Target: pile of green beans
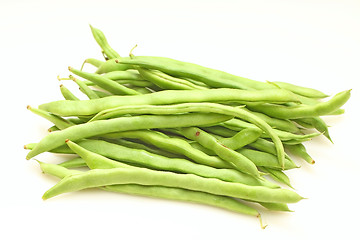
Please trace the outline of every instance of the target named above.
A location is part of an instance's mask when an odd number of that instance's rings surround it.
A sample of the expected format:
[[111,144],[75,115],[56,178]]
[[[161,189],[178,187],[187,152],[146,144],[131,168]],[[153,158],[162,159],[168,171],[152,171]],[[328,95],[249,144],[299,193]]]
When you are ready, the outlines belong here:
[[[313,138],[322,135],[331,141],[328,127],[322,117],[328,115],[339,115],[345,113],[341,107],[350,99],[350,90],[343,91],[326,100],[330,96],[318,90],[283,82],[260,82],[190,63],[164,57],[136,56],[131,51],[128,57],[122,57],[110,46],[102,31],[91,26],[91,31],[102,52],[103,60],[92,58],[86,59],[80,69],[69,67],[70,76],[58,80],[72,80],[79,88],[81,96],[70,91],[64,84],[60,84],[60,92],[64,99],[42,104],[37,108],[26,107],[32,112],[50,121],[49,133],[38,142],[26,144],[24,148],[30,150],[25,158],[30,159],[42,153],[66,154],[73,157],[56,164],[38,161],[43,172],[58,177],[60,181],[43,194],[43,199],[88,188],[99,188],[107,191],[205,204],[258,217],[264,229],[259,211],[291,211],[287,205],[304,199],[292,189],[292,184],[286,172],[302,165],[301,159],[310,164],[316,163],[305,148],[304,142],[308,142]],[[96,70],[92,72],[82,71],[90,63]]]

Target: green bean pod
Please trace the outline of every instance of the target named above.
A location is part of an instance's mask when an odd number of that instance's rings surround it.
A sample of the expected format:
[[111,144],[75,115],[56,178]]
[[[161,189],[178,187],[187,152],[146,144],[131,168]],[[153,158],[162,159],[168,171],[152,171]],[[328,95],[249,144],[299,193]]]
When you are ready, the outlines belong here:
[[[114,185],[102,186],[101,189],[112,192],[121,193],[166,199],[198,203],[216,207],[239,213],[245,214],[259,218],[262,228],[265,228],[262,224],[260,215],[258,211],[242,202],[241,202],[229,197],[211,194],[203,192],[188,190],[180,188],[167,187],[159,186],[146,186],[134,184],[125,184],[121,185]],[[59,178],[63,178],[69,175],[80,173],[80,171],[72,170],[59,166],[55,164],[51,164],[39,162],[41,168],[44,173],[55,176]]]
[[69,71],[81,77],[93,82],[98,86],[116,95],[116,94],[120,95],[124,94],[131,95],[139,95],[139,93],[138,92],[124,86],[112,80],[95,73],[89,73],[74,69],[75,68],[69,67]]
[[117,58],[121,57],[120,56],[115,50],[111,48],[105,36],[102,31],[98,29],[93,27],[90,24],[91,31],[95,40],[104,52],[109,59]]
[[247,174],[231,169],[218,169],[199,164],[197,164],[185,159],[175,158],[169,158],[147,152],[143,150],[131,149],[103,141],[95,140],[86,140],[76,144],[71,141],[67,141],[68,146],[83,159],[91,169],[121,167],[129,167],[128,163],[135,164],[140,167],[144,167],[156,170],[177,172],[180,173],[192,173],[192,174],[208,178],[215,178],[229,182],[238,182],[255,186],[265,186],[273,188],[278,188],[278,186],[263,178],[259,179],[256,179]]
[[86,58],[82,65],[80,69],[82,71],[83,68],[86,63],[88,63],[98,68],[105,62],[97,59],[92,58],[88,58],[87,60]]
[[232,165],[238,170],[256,177],[261,177],[254,163],[246,157],[223,145],[219,143],[216,139],[206,132],[198,128],[194,127],[189,127],[187,128],[181,128],[180,131],[186,137],[197,142],[206,148],[213,150],[220,158],[226,161]]
[[161,57],[143,56],[134,56],[135,57],[124,59],[123,57],[115,60],[121,65],[134,65],[150,69],[155,69],[171,75],[176,77],[191,78],[203,82],[208,85],[212,87],[219,88],[235,88],[248,90],[257,89],[272,89],[277,88],[270,84],[249,79],[233,75],[222,71],[204,67],[196,64],[184,62],[173,59]]
[[78,101],[80,99],[78,98],[67,88],[63,85],[61,83],[60,88],[61,94],[63,95],[64,99],[69,100],[74,100]]
[[74,141],[113,132],[133,130],[141,129],[160,128],[166,128],[205,125],[215,124],[229,119],[229,116],[217,114],[198,114],[185,114],[169,116],[164,116],[160,115],[156,116],[147,115],[128,117],[124,117],[107,120],[101,120],[72,126],[60,131],[53,132],[44,137],[27,155],[27,160],[43,152],[49,151],[64,144],[66,139]]
[[347,102],[350,97],[351,90],[347,90],[339,93],[334,96],[328,101],[319,103],[315,105],[305,105],[288,107],[279,105],[267,104],[256,104],[248,103],[247,106],[250,110],[252,110],[265,113],[269,116],[282,119],[292,119],[303,118],[316,117],[330,114],[337,110],[341,107]]
[[179,154],[187,157],[197,163],[217,168],[233,168],[233,166],[228,163],[220,158],[215,156],[210,156],[203,152],[197,149],[194,149],[189,143],[182,139],[178,138],[170,137],[164,134],[157,131],[149,130],[136,130],[134,131],[128,131],[112,133],[106,135],[106,137],[115,138],[128,138],[132,139],[134,138],[139,139],[146,143],[153,145],[161,149]]
[[69,175],[62,179],[54,186],[44,193],[43,198],[45,200],[63,193],[76,191],[88,188],[107,186],[117,184],[128,184],[151,185],[182,188],[195,191],[207,192],[212,194],[233,197],[247,200],[263,202],[288,203],[295,203],[303,199],[300,195],[293,191],[285,189],[276,189],[260,186],[251,186],[239,183],[227,182],[212,178],[205,178],[190,174],[179,174],[170,172],[156,171],[143,168],[113,168],[111,169],[95,169],[82,173]]
[[145,69],[146,68],[136,68],[139,72],[142,77],[153,83],[163,89],[172,90],[183,90],[202,89],[206,89],[206,88],[198,86],[188,81],[181,79],[169,76],[166,76],[165,74],[158,71]]
[[274,81],[276,82],[272,82],[281,88],[286,89],[302,96],[310,98],[325,98],[330,96],[318,90],[310,88],[299,86],[290,83],[282,82]]

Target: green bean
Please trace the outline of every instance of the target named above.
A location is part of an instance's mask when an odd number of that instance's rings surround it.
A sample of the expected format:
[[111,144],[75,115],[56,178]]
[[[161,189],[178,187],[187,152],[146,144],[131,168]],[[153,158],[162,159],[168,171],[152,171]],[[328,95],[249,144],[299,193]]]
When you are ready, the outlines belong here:
[[[212,206],[217,207],[231,211],[239,213],[245,214],[259,218],[262,228],[264,228],[261,221],[261,216],[257,210],[241,202],[229,197],[211,194],[203,192],[188,190],[180,188],[167,187],[159,186],[150,186],[152,185],[145,186],[134,184],[125,184],[121,185],[114,185],[102,186],[101,189],[108,191],[119,193],[124,193],[137,195],[151,197],[183,201],[198,203]],[[53,164],[39,162],[41,168],[44,173],[55,176],[60,178],[64,178],[66,176],[74,174],[81,173],[80,171],[66,169],[66,168]]]
[[[283,141],[295,140],[299,140],[300,141],[304,139],[305,140],[321,135],[321,133],[314,133],[299,135],[301,134],[294,134],[290,132],[280,130],[276,129],[273,129],[273,132]],[[256,125],[243,121],[239,119],[232,119],[228,121],[220,124],[220,126],[224,126],[232,130],[236,131],[240,131],[244,129],[250,128],[255,129],[259,129]],[[267,138],[269,137],[266,132],[261,135],[262,138]]]
[[[279,119],[267,116],[267,115],[257,112],[249,111],[260,118],[261,118],[272,127],[279,130],[286,131],[292,133],[299,133],[300,131],[300,130],[296,125],[296,124],[291,121],[287,119]],[[244,110],[248,110],[247,108],[243,108]]]
[[82,81],[76,78],[71,75],[68,77],[75,82],[79,87],[82,92],[90,99],[98,99],[99,97],[95,92]]
[[278,211],[292,212],[293,211],[289,209],[287,204],[281,203],[271,203],[259,202],[260,205],[261,203],[261,205],[269,210]]
[[105,62],[99,67],[98,68],[95,73],[100,74],[107,73],[115,71],[124,71],[132,68],[130,67],[132,66],[123,64],[118,64],[114,61],[116,61],[116,59],[110,59]]
[[204,147],[213,150],[220,158],[234,166],[238,170],[256,177],[260,176],[255,164],[243,155],[236,152],[219,143],[216,139],[206,132],[198,128],[194,127],[189,127],[185,128],[181,128],[180,131],[186,137],[197,142]]
[[86,58],[82,65],[80,69],[82,72],[83,66],[84,68],[85,63],[89,63],[94,66],[98,68],[98,67],[102,66],[100,65],[104,63],[104,62],[100,60],[92,58],[88,58],[87,60]]
[[101,91],[93,89],[92,91],[99,97],[97,98],[102,98],[112,96],[112,94],[104,91]]
[[181,155],[176,154],[169,151],[166,151],[153,146],[146,145],[145,143],[135,142],[119,138],[115,139],[111,138],[105,138],[101,137],[100,140],[104,140],[108,142],[114,143],[125,147],[131,148],[144,150],[151,153],[163,156],[170,158],[181,158]]
[[339,93],[326,102],[322,102],[315,105],[309,106],[310,105],[305,105],[290,107],[265,103],[266,104],[254,104],[248,103],[247,106],[250,110],[252,110],[265,113],[269,116],[282,119],[291,119],[304,118],[315,117],[330,114],[338,109],[346,103],[350,97],[350,91],[352,90],[348,90]]
[[315,162],[312,158],[307,152],[305,146],[302,144],[296,144],[294,145],[286,145],[285,148],[287,150],[292,154],[299,157],[303,159],[307,162],[311,164],[314,164]]
[[141,81],[145,81],[145,79],[138,73],[130,71],[113,71],[103,74],[103,76],[109,79],[114,80],[128,80]]
[[288,176],[282,171],[277,169],[274,169],[266,167],[261,167],[260,169],[264,172],[269,173],[272,178],[277,181],[283,183],[292,188],[293,188],[290,182],[290,180]]
[[184,62],[168,58],[161,57],[141,56],[133,56],[135,57],[124,59],[126,58],[120,58],[115,60],[121,65],[134,65],[146,68],[158,70],[176,77],[191,78],[203,82],[208,85],[212,87],[219,88],[235,88],[248,90],[257,89],[270,89],[276,87],[272,85],[264,82],[255,81],[250,79],[237,76],[221,71],[209,68],[204,67],[196,64]]
[[154,128],[164,128],[207,125],[215,124],[229,119],[229,116],[217,114],[198,114],[186,114],[167,116],[161,116],[163,115],[155,116],[147,115],[128,117],[124,117],[107,120],[101,120],[77,125],[69,127],[61,131],[52,132],[46,136],[37,144],[35,148],[28,153],[27,160],[39,154],[63,145],[64,141],[67,139],[75,141],[85,138],[101,135],[113,132]]
[[[164,171],[170,171],[180,173],[192,173],[192,174],[208,178],[215,178],[229,182],[238,182],[255,186],[265,186],[273,188],[278,188],[278,186],[262,178],[256,179],[247,174],[244,174],[232,169],[218,169],[199,164],[194,163],[188,160],[179,158],[169,158],[154,154],[141,150],[131,149],[103,141],[95,140],[86,140],[78,143],[78,145],[70,141],[67,141],[68,146],[76,153],[85,160],[90,169],[103,168],[128,167],[128,163],[147,168]],[[126,166],[116,165],[121,163],[125,162]]]
[[300,201],[303,198],[295,192],[287,189],[282,189],[278,188],[274,189],[262,186],[251,186],[239,183],[227,182],[212,178],[205,178],[190,174],[180,174],[169,172],[158,171],[141,168],[113,168],[111,169],[95,169],[82,173],[69,175],[62,179],[54,186],[44,193],[43,200],[48,199],[57,195],[89,188],[119,184],[155,185],[169,187],[175,187],[221,195],[254,201],[264,202],[293,203]]
[[146,143],[151,144],[159,148],[164,150],[173,152],[187,157],[197,163],[217,168],[233,168],[233,166],[218,157],[210,156],[203,152],[193,148],[189,143],[182,139],[178,138],[170,137],[164,134],[157,131],[147,130],[137,130],[133,131],[127,131],[108,134],[107,137],[116,138],[134,138],[139,139]]
[[[250,160],[257,166],[268,167],[270,168],[281,169],[282,167],[277,160],[276,156],[273,155],[269,153],[264,152],[251,149],[243,148],[242,148],[235,151],[246,157]],[[298,167],[293,161],[288,158],[285,158],[284,165],[284,170],[292,169],[294,168],[298,168]]]
[[312,98],[324,98],[330,96],[318,90],[310,88],[299,86],[289,83],[284,82],[280,82],[274,81],[276,82],[272,82],[281,88],[289,90],[295,93],[305,97]]
[[106,38],[102,31],[98,29],[93,27],[90,25],[91,30],[94,38],[98,44],[104,52],[109,59],[118,58],[121,56],[113,49],[112,49],[108,43]]
[[48,127],[48,132],[51,132],[61,130],[59,128],[54,125],[52,126],[49,128]]
[[236,117],[241,118],[254,124],[266,133],[273,141],[276,147],[277,155],[280,163],[283,167],[285,157],[283,148],[281,140],[271,127],[265,122],[261,119],[254,115],[249,112],[245,111],[240,108],[236,108],[224,105],[211,103],[189,103],[187,104],[170,105],[162,106],[137,106],[136,108],[132,106],[127,106],[119,107],[114,110],[108,110],[111,112],[116,112],[116,114],[125,113],[141,113],[164,114],[171,114],[189,112],[210,112],[230,115]]
[[267,102],[296,101],[291,94],[289,96],[288,92],[284,92],[281,90],[271,90],[247,91],[236,89],[208,89],[204,90],[166,90],[149,94],[137,96],[112,96],[107,98],[82,101],[71,101],[61,100],[43,104],[39,106],[39,108],[61,116],[93,115],[101,111],[123,106],[138,105],[159,105],[183,103],[210,102],[239,101],[250,101],[257,102],[255,101]]
[[61,83],[60,88],[60,90],[63,96],[66,100],[79,100],[79,98],[78,98],[67,88],[63,85]]
[[183,90],[202,89],[206,89],[204,88],[196,85],[189,82],[185,80],[169,76],[166,76],[165,74],[158,71],[145,69],[146,68],[136,68],[139,72],[142,77],[153,83],[163,89],[171,90]]
[[77,157],[70,159],[58,164],[60,166],[67,168],[73,168],[86,167],[87,165],[85,161],[80,157]]
[[295,119],[295,121],[301,125],[305,123],[306,124],[312,128],[314,128],[321,133],[333,143],[332,139],[331,139],[327,124],[326,124],[324,120],[319,117],[313,117],[311,118],[305,118]]
[[249,129],[244,129],[242,130],[232,137],[228,138],[223,138],[219,140],[219,144],[220,143],[233,150],[235,150],[243,147],[255,141],[259,138],[262,132],[260,129],[256,129],[248,128]]
[[71,67],[69,67],[69,71],[77,75],[95,83],[98,86],[110,92],[110,93],[122,95],[122,94],[133,95],[138,95],[139,93],[131,89],[126,87],[98,74],[93,73],[89,73],[77,70]]
[[65,141],[68,147],[77,154],[85,161],[87,166],[91,169],[98,169],[119,168],[125,168],[132,167],[132,166],[125,164],[121,162],[115,161],[105,157],[105,156],[95,153],[85,149],[77,144],[67,139],[66,141]]
[[48,120],[53,123],[54,125],[60,129],[63,129],[73,125],[75,125],[65,119],[51,113],[47,112],[43,110],[34,108],[28,105],[27,108],[27,109],[36,114]]

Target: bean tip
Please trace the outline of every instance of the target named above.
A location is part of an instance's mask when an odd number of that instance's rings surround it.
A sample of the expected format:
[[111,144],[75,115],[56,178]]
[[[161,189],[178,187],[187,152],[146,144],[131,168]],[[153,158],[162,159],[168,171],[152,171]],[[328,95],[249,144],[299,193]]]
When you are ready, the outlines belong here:
[[28,149],[27,146],[27,145],[22,146],[25,148],[23,149]]
[[31,106],[29,105],[27,105],[27,109],[30,110],[31,108]]
[[66,138],[65,143],[67,143],[71,140],[67,139]]
[[119,63],[119,60],[117,59],[115,59],[115,63]]
[[68,70],[71,71],[72,71],[72,67],[70,66],[68,66]]

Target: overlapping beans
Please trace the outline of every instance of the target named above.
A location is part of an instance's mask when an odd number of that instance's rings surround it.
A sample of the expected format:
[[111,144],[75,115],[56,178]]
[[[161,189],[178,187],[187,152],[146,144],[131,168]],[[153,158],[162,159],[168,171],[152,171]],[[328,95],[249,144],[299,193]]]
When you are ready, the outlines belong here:
[[[302,143],[322,134],[331,140],[327,126],[321,116],[344,114],[342,107],[350,97],[350,90],[341,92],[324,102],[329,96],[317,90],[282,82],[260,82],[194,64],[162,57],[138,56],[121,57],[108,43],[103,33],[98,29],[91,27],[94,38],[101,48],[105,61],[89,58],[84,61],[98,68],[94,74],[69,67],[69,71],[84,80],[71,76],[59,80],[72,79],[90,100],[81,100],[64,86],[59,86],[65,99],[42,104],[37,108],[28,107],[32,112],[45,118],[55,125],[49,128],[50,133],[38,142],[25,145],[30,151],[26,158],[30,159],[43,152],[78,154],[75,158],[56,164],[39,162],[42,171],[62,179],[42,196],[44,200],[63,193],[96,187],[109,191],[200,203],[258,217],[261,221],[259,210],[290,211],[287,204],[299,202],[303,198],[293,190],[285,171],[299,166],[294,162],[302,159],[311,164],[313,160]],[[88,171],[78,171],[79,166]]]

